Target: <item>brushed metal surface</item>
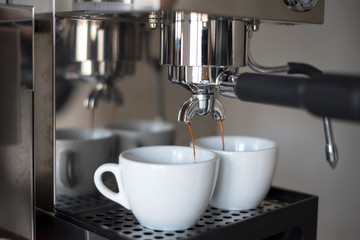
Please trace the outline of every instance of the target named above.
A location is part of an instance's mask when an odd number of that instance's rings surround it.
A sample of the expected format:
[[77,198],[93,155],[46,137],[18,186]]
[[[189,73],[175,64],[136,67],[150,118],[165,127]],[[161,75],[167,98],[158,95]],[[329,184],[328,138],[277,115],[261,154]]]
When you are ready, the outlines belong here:
[[20,35],[19,35],[21,47],[21,57],[19,73],[21,74],[21,87],[25,90],[32,91],[34,87],[33,60],[33,55],[34,21],[34,8],[30,6],[4,5],[0,4],[0,22],[1,26],[19,30]]
[[[146,9],[156,11],[160,10],[179,11],[205,13],[215,16],[234,17],[237,19],[254,19],[280,22],[307,23],[322,24],[324,20],[324,0],[318,0],[314,8],[304,12],[298,12],[288,8],[284,0],[221,0],[216,1],[202,0],[179,0],[175,1],[171,0],[153,0],[152,3],[142,7],[142,2],[134,0],[132,2],[134,9]],[[92,0],[91,2],[96,2],[97,6],[96,8],[92,8],[93,5],[83,5],[75,10],[84,10],[88,15],[89,11],[96,14],[93,9],[102,9],[101,3],[104,2],[105,4],[109,2],[104,0]],[[64,6],[56,8],[62,11],[73,11],[73,4],[63,4]],[[77,4],[86,2],[90,2],[87,0],[74,0]],[[110,1],[113,3],[111,4],[125,2],[122,0],[118,0],[116,1]],[[122,11],[128,11],[125,9],[131,9],[132,7],[122,8]],[[143,1],[144,5],[150,1]],[[113,12],[120,11],[115,9]],[[109,13],[109,9],[105,12]],[[104,8],[106,10],[106,4]],[[131,4],[127,2],[130,6]],[[86,6],[91,6],[87,8]]]
[[207,13],[211,15],[224,16],[230,16],[242,19],[254,19],[275,21],[284,22],[290,22],[313,23],[319,24],[323,23],[324,17],[324,0],[319,0],[313,9],[309,11],[299,13],[287,8],[287,7],[283,0],[227,0],[217,1],[199,0],[195,1],[191,0],[180,0],[175,2],[175,5],[170,9],[176,11],[183,11]]
[[[84,80],[92,82],[113,82],[134,74],[135,70],[135,61],[140,59],[140,38],[140,27],[138,23],[109,22],[82,20],[61,19],[57,18],[57,29],[62,29],[56,33],[58,38],[57,42],[62,41],[67,52],[65,57],[68,63],[65,67],[65,78],[71,80]],[[64,49],[59,50],[64,52]]]
[[20,141],[20,128],[19,124],[20,108],[20,91],[19,87],[20,83],[20,71],[21,67],[20,60],[21,62],[20,51],[20,33],[19,29],[9,27],[5,27],[0,23],[0,70],[1,74],[0,89],[0,115],[5,117],[0,117],[0,127],[1,131],[0,138],[0,145],[4,147],[8,145],[18,144]]
[[36,17],[38,28],[35,34],[35,81],[34,104],[34,150],[35,168],[36,200],[36,207],[40,208],[45,211],[53,212],[54,204],[54,158],[55,146],[54,135],[55,127],[54,86],[55,82],[54,79],[54,34],[53,29],[54,23],[53,18],[53,14],[37,14]]
[[165,65],[178,66],[216,67],[240,67],[245,66],[245,49],[246,31],[245,22],[237,20],[214,17],[205,14],[178,12],[163,12],[161,23],[161,64]]
[[[24,72],[28,72],[32,73],[32,64],[30,64],[29,69],[25,69],[22,64],[26,57],[27,52],[32,53],[32,37],[34,8],[23,6],[12,6],[0,5],[0,53],[0,70],[1,74],[0,93],[0,100],[2,103],[0,109],[1,120],[0,129],[1,134],[0,153],[0,174],[1,178],[0,191],[0,225],[3,229],[25,238],[32,238],[34,233],[33,228],[34,219],[33,206],[33,113],[33,92],[21,86],[24,79]],[[21,37],[30,37],[30,46]]]

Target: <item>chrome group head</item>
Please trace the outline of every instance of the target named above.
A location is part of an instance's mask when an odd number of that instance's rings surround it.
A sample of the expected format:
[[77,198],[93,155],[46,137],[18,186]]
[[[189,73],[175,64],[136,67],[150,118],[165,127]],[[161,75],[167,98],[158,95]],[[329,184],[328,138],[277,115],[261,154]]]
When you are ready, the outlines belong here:
[[225,118],[224,113],[224,109],[219,100],[215,99],[214,93],[218,91],[220,84],[217,77],[222,73],[231,69],[236,72],[239,67],[245,66],[246,62],[246,26],[244,21],[238,20],[233,18],[217,17],[202,13],[186,12],[161,12],[161,64],[168,66],[169,76],[170,82],[192,92],[192,96],[186,100],[180,109],[178,115],[178,121],[181,123],[187,123],[191,122],[192,117],[196,115],[202,116],[211,114],[215,120],[222,120]]

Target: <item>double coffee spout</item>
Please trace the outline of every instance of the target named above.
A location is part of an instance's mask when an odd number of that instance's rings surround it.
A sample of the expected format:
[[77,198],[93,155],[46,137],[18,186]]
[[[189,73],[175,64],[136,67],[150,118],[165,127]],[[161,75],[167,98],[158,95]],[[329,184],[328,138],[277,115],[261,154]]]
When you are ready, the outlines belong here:
[[211,114],[214,120],[224,120],[225,118],[224,110],[223,106],[219,100],[215,99],[214,94],[203,94],[197,93],[199,94],[194,94],[188,99],[184,102],[180,109],[178,113],[178,122],[186,124],[191,122],[192,118],[196,115],[201,116]]
[[97,83],[95,87],[90,93],[87,98],[85,98],[83,102],[83,106],[89,109],[95,109],[100,101],[111,102],[115,103],[117,105],[121,105],[123,101],[122,102],[122,97],[120,93],[121,92],[117,90],[112,83]]

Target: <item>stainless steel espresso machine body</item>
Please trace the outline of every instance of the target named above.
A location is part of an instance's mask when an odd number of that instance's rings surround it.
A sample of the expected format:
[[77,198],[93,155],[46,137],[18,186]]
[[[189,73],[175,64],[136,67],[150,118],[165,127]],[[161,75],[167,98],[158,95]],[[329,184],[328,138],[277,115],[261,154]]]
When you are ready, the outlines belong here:
[[[20,1],[0,1],[0,31],[10,38],[0,38],[2,47],[11,42],[17,57],[25,53],[27,57],[15,58],[8,62],[1,57],[2,72],[10,70],[9,66],[18,66],[7,79],[2,79],[1,84],[12,84],[11,79],[16,78],[22,83],[14,90],[18,105],[10,107],[0,105],[0,110],[18,123],[15,130],[8,130],[5,134],[14,134],[15,144],[0,141],[1,170],[6,169],[6,187],[0,186],[0,235],[45,239],[59,238],[98,239],[172,239],[176,238],[203,239],[233,239],[240,236],[251,236],[255,239],[263,239],[271,236],[281,239],[285,236],[302,236],[308,239],[316,239],[317,197],[273,188],[264,204],[257,209],[229,214],[217,209],[209,209],[199,224],[193,228],[177,232],[156,232],[141,227],[130,211],[125,210],[98,195],[84,196],[63,196],[58,194],[55,183],[59,177],[56,173],[55,144],[57,88],[64,82],[79,85],[83,82],[92,83],[93,89],[84,100],[84,107],[95,110],[100,100],[109,101],[118,105],[122,104],[122,96],[114,83],[136,73],[135,63],[144,57],[143,45],[150,31],[158,31],[160,38],[159,64],[167,67],[170,82],[187,90],[191,95],[180,108],[178,118],[179,123],[190,123],[195,115],[211,115],[217,121],[225,118],[224,106],[215,97],[217,92],[225,96],[242,98],[260,102],[267,102],[242,93],[241,89],[251,89],[242,78],[253,79],[252,75],[243,75],[241,68],[247,66],[262,73],[289,72],[303,73],[295,68],[303,69],[304,65],[290,64],[278,67],[262,67],[251,57],[249,40],[263,22],[322,24],[324,17],[324,0],[305,1],[301,0],[232,0],[214,1],[116,0]],[[328,137],[330,157],[335,162],[332,134],[328,119],[324,119],[326,133]],[[25,59],[34,60],[26,63],[30,72],[23,69]],[[294,219],[290,224],[287,215],[292,214]],[[257,232],[251,231],[253,225],[259,226]],[[261,227],[271,224],[272,229]],[[14,219],[7,218],[17,212]],[[15,156],[17,163],[10,164]],[[22,36],[27,36],[27,41],[23,40]],[[1,89],[11,89],[6,85]],[[300,86],[303,80],[298,79]],[[258,78],[253,81],[262,81]]]

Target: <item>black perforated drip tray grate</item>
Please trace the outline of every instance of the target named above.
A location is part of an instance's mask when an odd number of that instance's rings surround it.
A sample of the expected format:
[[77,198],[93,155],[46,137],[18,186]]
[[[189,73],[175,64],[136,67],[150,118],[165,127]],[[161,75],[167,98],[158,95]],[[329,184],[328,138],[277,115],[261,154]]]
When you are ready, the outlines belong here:
[[209,231],[244,222],[251,219],[258,218],[267,214],[292,205],[312,197],[312,196],[304,194],[292,192],[275,188],[272,188],[267,197],[257,209],[253,209],[238,211],[233,211],[225,210],[209,207],[200,219],[196,225],[185,230],[175,231],[164,231],[148,229],[140,225],[132,213],[132,212],[100,196],[92,196],[76,198],[58,198],[57,209],[57,215],[62,218],[105,237],[113,239],[137,239],[144,240],[167,239],[181,239],[196,238],[196,236]]

